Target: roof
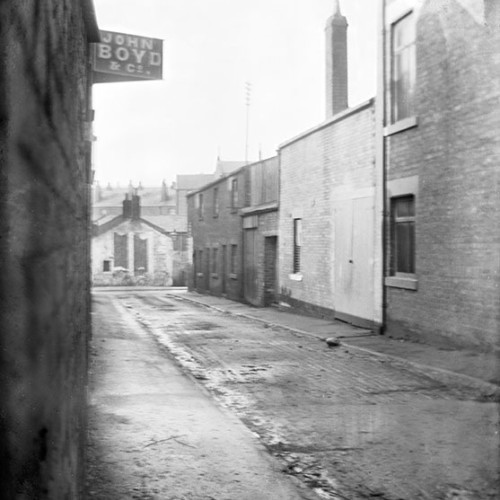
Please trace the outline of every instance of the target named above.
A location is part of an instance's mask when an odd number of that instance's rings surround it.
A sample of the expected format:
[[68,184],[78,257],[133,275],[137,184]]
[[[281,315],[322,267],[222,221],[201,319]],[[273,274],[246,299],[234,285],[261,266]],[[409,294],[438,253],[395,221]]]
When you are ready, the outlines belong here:
[[216,178],[225,176],[247,164],[249,162],[243,161],[227,161],[218,159],[216,166],[215,174]]
[[177,190],[192,190],[197,189],[206,184],[214,180],[214,174],[194,174],[190,175],[177,175]]
[[121,216],[122,215],[118,215],[114,214],[116,215],[103,215],[96,219],[92,221],[92,223],[99,227],[104,225],[116,218]]
[[104,216],[93,223],[93,236],[98,236],[115,229],[117,227],[126,222],[132,222],[136,224],[145,224],[164,234],[168,234],[174,232],[184,233],[187,232],[187,218],[184,216],[175,215],[153,216],[144,216],[137,219],[131,219],[125,218],[121,215],[116,216]]
[[148,223],[169,233],[174,231],[179,232],[187,232],[187,217],[180,215],[163,215],[161,216],[141,216],[140,220],[146,221]]
[[[175,206],[176,204],[175,194],[171,188],[168,191],[168,198],[166,201],[162,201],[162,187],[143,187],[136,190],[141,199],[141,206]],[[100,201],[95,201],[95,193],[98,187],[94,187],[94,195],[93,206],[96,207],[122,206],[125,195],[130,192],[130,188],[128,187],[100,188]]]

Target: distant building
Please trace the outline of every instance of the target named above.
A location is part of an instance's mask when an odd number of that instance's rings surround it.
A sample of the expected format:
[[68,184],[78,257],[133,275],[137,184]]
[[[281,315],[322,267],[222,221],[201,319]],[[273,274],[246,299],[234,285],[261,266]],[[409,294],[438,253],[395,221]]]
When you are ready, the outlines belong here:
[[228,175],[233,172],[245,165],[249,163],[245,161],[233,161],[221,160],[219,156],[217,159],[215,171],[214,176],[215,178],[219,178]]
[[188,221],[193,237],[193,273],[189,284],[190,288],[201,292],[222,295],[234,300],[242,300],[242,227],[239,212],[244,199],[244,172],[240,169],[229,176],[220,178],[187,195]]
[[96,220],[103,216],[120,215],[122,212],[122,203],[126,194],[133,195],[136,189],[141,198],[141,211],[143,215],[173,215],[177,213],[177,196],[175,182],[168,188],[164,180],[161,186],[154,187],[148,186],[144,187],[140,184],[134,187],[131,183],[126,187],[119,187],[108,184],[104,189],[98,182],[93,186],[92,207],[92,220]]
[[245,301],[256,306],[265,306],[278,302],[278,236],[279,184],[279,165],[278,156],[248,165],[243,168],[245,180],[245,199],[240,214],[242,219],[243,233],[243,297]]
[[265,305],[277,299],[277,233],[278,185],[279,175],[277,157],[242,167],[188,194],[188,217],[193,236],[193,276],[189,287],[203,293],[222,295],[235,300],[244,300],[255,305]]
[[187,194],[198,189],[214,180],[214,174],[194,174],[192,175],[187,174],[183,175],[177,175],[176,189],[176,194],[177,214],[187,216],[187,203],[186,198]]
[[187,232],[187,220],[185,216],[171,215],[149,215],[141,213],[140,196],[127,194],[123,203],[122,214],[104,216],[94,222],[92,244],[92,278],[94,286],[111,285],[130,285],[185,286],[190,263],[190,242]]
[[383,149],[386,181],[386,259],[385,263],[386,331],[391,335],[451,345],[460,344],[489,349],[500,347],[500,233],[499,229],[500,197],[500,56],[500,3],[496,0],[452,0],[444,2],[423,2],[415,0],[385,0],[383,16],[383,57],[378,63],[387,69],[380,84],[379,103],[385,105],[383,120]]
[[215,169],[214,174],[187,174],[177,175],[176,192],[177,213],[181,215],[187,215],[187,203],[186,198],[187,194],[198,189],[215,180],[225,176],[233,172],[247,163],[244,161],[234,161],[222,160],[218,156]]

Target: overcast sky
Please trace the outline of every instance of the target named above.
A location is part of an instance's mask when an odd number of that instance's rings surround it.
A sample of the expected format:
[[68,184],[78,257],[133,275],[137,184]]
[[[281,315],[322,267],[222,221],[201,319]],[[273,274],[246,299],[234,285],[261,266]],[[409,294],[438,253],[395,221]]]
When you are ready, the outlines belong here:
[[[334,0],[94,0],[100,29],[164,39],[163,81],[94,84],[95,134],[94,165],[97,180],[102,184],[128,184],[129,180],[146,185],[160,184],[163,178],[171,183],[177,174],[212,173],[218,155],[224,160],[245,160],[245,81],[252,83],[249,136],[249,157],[256,160],[261,149],[263,157],[273,156],[280,143],[323,121],[325,116],[324,25],[333,11]],[[349,23],[349,105],[355,105],[375,95],[376,39],[376,0],[340,0],[341,8]]]

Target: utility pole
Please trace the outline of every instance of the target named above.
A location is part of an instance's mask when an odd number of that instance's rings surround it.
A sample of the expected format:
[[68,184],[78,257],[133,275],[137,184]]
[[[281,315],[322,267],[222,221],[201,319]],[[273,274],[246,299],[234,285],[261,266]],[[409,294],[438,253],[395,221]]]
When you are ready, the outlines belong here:
[[251,97],[252,85],[248,80],[245,84],[245,102],[247,110],[246,111],[246,128],[245,151],[245,163],[248,164],[248,153],[249,131],[249,121],[250,111]]

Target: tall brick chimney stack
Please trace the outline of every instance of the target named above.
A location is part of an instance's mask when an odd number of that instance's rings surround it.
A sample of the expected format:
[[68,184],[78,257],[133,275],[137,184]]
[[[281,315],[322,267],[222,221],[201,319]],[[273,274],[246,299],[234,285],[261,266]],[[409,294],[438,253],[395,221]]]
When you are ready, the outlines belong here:
[[124,200],[123,201],[123,217],[129,219],[127,218],[131,218],[132,214],[132,209],[130,197],[128,193],[127,193]]
[[329,18],[325,29],[326,39],[326,117],[329,118],[348,107],[348,79],[347,48],[347,30],[348,24],[346,18],[341,14],[339,0],[335,0],[334,5],[334,14]]
[[138,220],[141,216],[140,197],[138,194],[138,189],[135,189],[135,191],[131,198],[131,218],[134,220]]

